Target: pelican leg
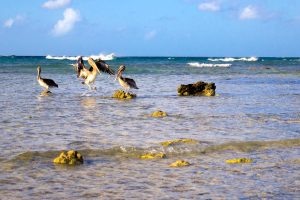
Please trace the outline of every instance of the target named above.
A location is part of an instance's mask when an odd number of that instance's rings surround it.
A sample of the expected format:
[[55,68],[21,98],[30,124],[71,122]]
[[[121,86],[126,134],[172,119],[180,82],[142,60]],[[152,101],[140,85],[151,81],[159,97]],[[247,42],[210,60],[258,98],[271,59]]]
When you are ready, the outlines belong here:
[[45,94],[49,91],[46,89],[45,89],[41,92],[41,94]]
[[96,86],[94,86],[94,82],[93,82],[91,87],[93,91],[94,90],[97,90]]
[[125,89],[125,94],[128,95],[129,89]]
[[87,84],[89,88],[89,90],[92,90],[91,86],[88,84]]
[[52,92],[47,89],[44,90],[39,94],[43,96],[46,95],[47,95],[51,93]]

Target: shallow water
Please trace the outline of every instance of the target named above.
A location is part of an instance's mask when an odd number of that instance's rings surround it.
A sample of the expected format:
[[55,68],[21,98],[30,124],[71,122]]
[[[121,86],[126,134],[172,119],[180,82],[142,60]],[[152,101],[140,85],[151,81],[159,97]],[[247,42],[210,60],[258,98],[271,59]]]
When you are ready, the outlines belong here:
[[[122,101],[110,98],[113,92],[121,87],[112,78],[102,73],[96,80],[97,91],[88,91],[87,87],[81,84],[70,65],[74,61],[62,60],[48,60],[43,57],[1,57],[0,72],[1,93],[0,98],[0,196],[15,199],[97,198],[118,199],[128,198],[151,199],[174,199],[260,198],[295,199],[300,196],[299,166],[300,132],[300,62],[295,58],[260,58],[255,62],[232,62],[230,67],[199,68],[187,66],[189,62],[211,62],[204,58],[118,58],[107,62],[115,68],[122,63],[127,64],[127,70],[124,75],[135,79],[139,88],[136,100]],[[179,85],[200,81],[215,82],[217,87],[217,97],[178,97],[176,90]],[[52,161],[61,150],[75,149],[82,153],[86,162],[82,165],[73,167],[54,165]],[[59,86],[50,96],[40,96],[42,89],[36,82],[36,67],[39,63],[42,67],[42,77],[55,79]],[[163,147],[158,143],[177,138],[190,138],[200,141],[196,144],[185,144],[168,147]],[[157,160],[140,160],[139,155],[150,152],[165,152],[168,158]],[[225,163],[226,159],[245,157],[254,159],[254,163],[231,165]],[[172,168],[168,165],[179,159],[187,160],[192,166],[181,168]],[[161,119],[151,118],[146,115],[158,109],[165,111],[170,115]]]

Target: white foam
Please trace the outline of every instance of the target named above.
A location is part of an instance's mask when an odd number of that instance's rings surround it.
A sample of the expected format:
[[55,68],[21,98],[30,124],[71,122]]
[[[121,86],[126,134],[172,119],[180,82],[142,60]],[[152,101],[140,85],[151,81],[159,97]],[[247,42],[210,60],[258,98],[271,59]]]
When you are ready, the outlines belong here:
[[226,58],[218,58],[214,59],[212,58],[208,58],[209,61],[218,62],[230,62],[239,61],[254,62],[258,60],[258,58],[254,57],[245,58],[247,57],[238,58],[235,58],[230,57]]
[[[112,54],[106,54],[108,55],[102,54],[97,55],[85,56],[84,55],[83,60],[88,60],[89,57],[93,58],[95,60],[100,58],[102,60],[113,60],[115,56],[114,53],[110,53]],[[47,55],[46,58],[47,59],[64,60],[76,60],[80,57],[78,56],[55,56]]]
[[47,55],[46,58],[47,59],[63,60],[77,60],[77,57],[63,56],[55,56]]
[[195,62],[191,62],[186,64],[190,65],[188,66],[197,67],[229,67],[233,64],[219,64],[203,63]]
[[[113,60],[115,56],[115,55],[116,54],[112,53],[110,54],[104,55],[106,54],[93,55],[89,56],[92,57],[94,59],[99,59],[100,58],[102,60]],[[85,60],[89,59],[87,58],[89,57],[84,57]]]
[[300,60],[300,59],[290,59],[287,61],[294,61],[299,62]]

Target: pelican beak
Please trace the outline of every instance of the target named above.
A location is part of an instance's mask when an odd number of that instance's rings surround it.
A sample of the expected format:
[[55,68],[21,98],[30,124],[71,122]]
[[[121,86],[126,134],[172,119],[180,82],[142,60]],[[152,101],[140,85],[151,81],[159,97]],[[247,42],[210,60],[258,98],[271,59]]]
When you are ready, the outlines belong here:
[[115,77],[114,81],[116,81],[117,80],[119,76],[119,71],[118,73]]
[[100,70],[99,70],[97,65],[91,57],[89,59],[88,57],[88,62],[90,65],[91,66],[94,68],[96,68],[97,71],[100,75]]

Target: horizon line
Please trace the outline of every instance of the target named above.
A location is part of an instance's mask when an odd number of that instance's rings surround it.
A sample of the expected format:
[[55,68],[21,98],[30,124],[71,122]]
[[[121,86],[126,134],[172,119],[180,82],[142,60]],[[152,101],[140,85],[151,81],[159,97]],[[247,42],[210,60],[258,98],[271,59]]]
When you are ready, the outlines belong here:
[[[118,58],[131,57],[150,57],[148,58],[152,57],[171,58],[182,58],[186,57],[193,58],[209,57],[218,58],[224,58],[222,57],[229,58],[241,58],[245,57],[252,58],[250,57],[261,58],[296,58],[300,57],[300,55],[298,56],[171,56],[159,55],[161,56],[155,55],[157,56],[149,55],[131,55],[119,56],[115,55],[113,56]],[[51,54],[43,55],[18,55],[12,54],[10,55],[0,55],[0,57],[13,57],[11,56],[20,57],[45,57],[50,55]],[[61,57],[65,56],[66,57],[76,57],[81,55],[52,55],[54,56]],[[105,55],[110,55],[108,54],[102,54]],[[90,56],[85,56],[88,57]]]

